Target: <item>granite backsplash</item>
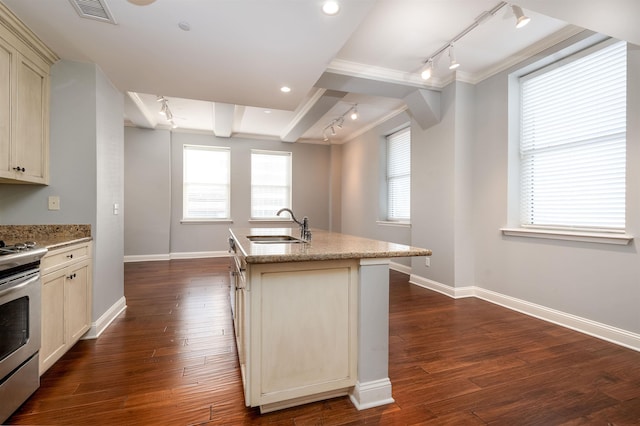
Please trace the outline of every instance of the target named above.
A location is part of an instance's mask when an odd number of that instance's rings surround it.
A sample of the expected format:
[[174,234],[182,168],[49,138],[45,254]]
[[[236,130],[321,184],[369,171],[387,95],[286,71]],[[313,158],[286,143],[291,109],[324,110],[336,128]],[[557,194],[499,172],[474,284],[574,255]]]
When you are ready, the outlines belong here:
[[45,246],[53,246],[58,244],[87,238],[91,238],[91,225],[87,224],[74,225],[0,225],[0,239],[7,244],[11,244],[28,241],[35,241],[38,245]]

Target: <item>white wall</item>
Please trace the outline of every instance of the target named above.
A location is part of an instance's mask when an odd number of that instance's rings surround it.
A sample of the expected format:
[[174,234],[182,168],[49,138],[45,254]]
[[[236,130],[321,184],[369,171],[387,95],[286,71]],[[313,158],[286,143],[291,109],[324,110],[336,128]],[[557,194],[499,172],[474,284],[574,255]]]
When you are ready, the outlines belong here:
[[[125,256],[142,256],[163,255],[167,257],[225,253],[228,247],[228,228],[234,227],[278,226],[285,227],[298,227],[287,221],[282,221],[262,223],[250,220],[250,153],[252,148],[293,152],[293,183],[292,206],[296,217],[308,216],[312,228],[329,229],[330,224],[331,196],[331,169],[332,155],[330,146],[237,138],[220,138],[207,134],[175,131],[127,129],[125,134],[126,142],[126,172],[127,204],[125,242]],[[182,223],[182,174],[183,170],[182,149],[184,144],[231,147],[231,214],[233,222]]]

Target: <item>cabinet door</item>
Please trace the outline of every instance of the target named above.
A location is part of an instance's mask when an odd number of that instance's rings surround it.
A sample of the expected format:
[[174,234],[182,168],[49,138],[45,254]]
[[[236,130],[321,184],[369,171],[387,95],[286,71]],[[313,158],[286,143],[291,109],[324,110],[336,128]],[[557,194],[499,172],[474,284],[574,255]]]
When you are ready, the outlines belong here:
[[90,283],[90,272],[89,261],[83,261],[71,266],[65,270],[67,273],[66,278],[67,294],[66,292],[67,312],[68,340],[72,343],[76,342],[90,327],[91,317],[91,305],[92,301]]
[[66,350],[65,313],[64,315],[65,299],[65,271],[61,270],[51,274],[42,276],[41,337],[41,347],[39,357],[40,366],[39,366],[40,376],[58,359],[63,355]]
[[48,77],[46,73],[22,55],[18,54],[16,105],[15,148],[15,165],[20,168],[18,179],[35,183],[48,183],[48,95]]
[[269,411],[274,403],[337,391],[343,391],[355,384],[357,375],[357,323],[358,261],[295,262],[280,264],[253,265],[251,269],[249,313],[249,347],[245,350],[250,370],[251,406],[260,405],[262,410]]
[[12,102],[11,83],[14,78],[12,64],[14,63],[15,51],[5,44],[4,40],[0,38],[0,178],[14,178],[15,173],[11,164],[11,127]]

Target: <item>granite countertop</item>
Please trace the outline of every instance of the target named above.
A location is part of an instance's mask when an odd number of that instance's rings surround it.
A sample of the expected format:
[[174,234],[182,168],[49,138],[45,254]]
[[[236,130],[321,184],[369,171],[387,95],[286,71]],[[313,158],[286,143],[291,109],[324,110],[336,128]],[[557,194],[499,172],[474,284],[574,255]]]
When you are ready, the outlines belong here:
[[93,240],[91,239],[91,225],[0,225],[0,239],[4,241],[7,245],[29,241],[34,241],[40,247],[44,247],[50,250],[60,248],[74,244]]
[[268,263],[302,261],[375,258],[408,257],[415,256],[428,256],[432,254],[431,250],[388,242],[369,239],[338,233],[315,229],[312,229],[312,240],[308,243],[260,243],[252,242],[246,237],[254,235],[284,235],[299,237],[299,228],[231,228],[230,231],[237,245],[239,252],[244,256],[247,263]]

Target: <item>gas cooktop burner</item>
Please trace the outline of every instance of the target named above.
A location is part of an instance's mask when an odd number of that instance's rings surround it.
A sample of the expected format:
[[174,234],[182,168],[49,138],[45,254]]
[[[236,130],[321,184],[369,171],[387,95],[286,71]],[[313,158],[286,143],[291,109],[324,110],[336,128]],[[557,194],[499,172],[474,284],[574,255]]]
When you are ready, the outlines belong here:
[[37,246],[36,242],[30,241],[15,244],[7,246],[4,241],[0,240],[0,255],[4,255],[16,253],[33,249]]

